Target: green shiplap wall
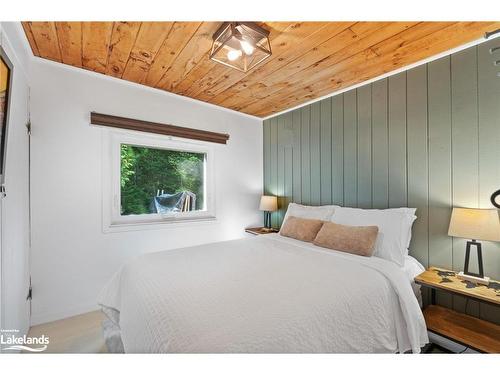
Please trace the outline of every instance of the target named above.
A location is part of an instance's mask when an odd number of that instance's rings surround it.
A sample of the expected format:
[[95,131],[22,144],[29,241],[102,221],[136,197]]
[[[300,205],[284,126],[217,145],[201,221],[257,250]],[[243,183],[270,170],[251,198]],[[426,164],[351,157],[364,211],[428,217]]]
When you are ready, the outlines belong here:
[[[269,119],[264,121],[264,183],[265,193],[279,196],[280,210],[272,214],[272,223],[276,228],[281,224],[288,201],[312,205],[336,204],[362,208],[416,207],[418,218],[414,225],[410,253],[426,267],[431,265],[460,270],[464,267],[465,240],[448,237],[447,232],[452,206],[490,208],[489,196],[500,187],[500,79],[497,75],[499,67],[493,65],[494,58],[489,49],[500,45],[500,39],[495,39],[432,62]],[[438,303],[481,318],[500,323],[500,310],[489,305],[470,301],[444,293],[437,293]],[[486,274],[500,280],[500,243],[483,242],[483,255]]]

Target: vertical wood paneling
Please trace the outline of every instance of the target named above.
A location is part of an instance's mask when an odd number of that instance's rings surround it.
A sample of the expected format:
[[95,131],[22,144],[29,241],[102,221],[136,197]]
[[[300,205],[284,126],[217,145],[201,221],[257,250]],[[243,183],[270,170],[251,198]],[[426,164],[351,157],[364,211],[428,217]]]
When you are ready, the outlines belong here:
[[[270,163],[270,185],[269,193],[273,195],[278,195],[278,163],[277,159],[278,153],[278,123],[277,118],[272,118],[274,119],[270,119],[270,155],[269,159]],[[271,215],[271,223],[273,227],[278,227],[279,225],[277,218],[278,213],[274,211]]]
[[407,193],[406,150],[406,71],[393,76],[389,77],[388,106],[388,111],[389,147],[388,151],[389,159],[389,167],[388,171],[389,177],[389,192],[388,194],[390,207],[402,207],[407,205]]
[[[500,45],[500,40],[494,39],[477,47],[478,67],[478,92],[479,148],[479,208],[492,208],[489,198],[492,192],[500,189],[500,96],[500,77],[495,76],[500,69],[492,63],[493,57],[489,49]],[[483,241],[484,272],[488,275],[500,275],[500,261],[497,260],[500,253],[500,243]],[[481,317],[500,324],[500,314],[498,310],[483,302],[480,307],[480,313]]]
[[286,212],[286,207],[287,209],[289,203],[292,202],[293,190],[293,149],[291,145],[285,147],[284,152],[284,194],[283,207],[281,221],[282,221]]
[[283,198],[281,212],[280,222],[282,222],[288,206],[292,199],[293,189],[293,145],[294,143],[293,134],[292,112],[287,112],[283,117],[284,121],[283,126],[283,134],[282,136],[284,161],[283,162],[284,173],[283,190]]
[[[479,162],[478,139],[477,67],[477,56],[475,47],[453,54],[451,60],[452,128],[452,162],[453,206],[464,207],[479,207],[479,179],[478,166]],[[453,266],[455,270],[463,269],[465,254],[465,246],[466,240],[459,238],[453,238]],[[465,298],[454,296],[454,307],[461,310],[465,309]],[[478,302],[470,301],[467,312],[479,315]],[[476,255],[474,251],[471,255],[471,267],[474,272],[478,272]]]
[[271,120],[265,120],[263,123],[263,156],[264,178],[264,182],[263,186],[265,195],[271,195],[270,188],[271,169],[270,166],[270,152],[271,142],[270,131],[271,127],[270,126]]
[[407,150],[408,156],[407,160],[408,172],[408,206],[417,208],[417,219],[413,227],[413,240],[411,248],[412,255],[421,263],[426,267],[429,265],[428,257],[428,164],[427,99],[427,66],[423,65],[407,72]]
[[302,180],[301,167],[302,163],[301,148],[301,112],[299,109],[292,112],[293,141],[293,162],[292,167],[293,171],[293,202],[302,202]]
[[[490,208],[489,195],[500,186],[500,82],[489,48],[498,45],[496,39],[483,44],[373,83],[315,103],[264,121],[264,188],[267,193],[281,195],[282,212],[273,216],[273,225],[280,226],[285,207],[289,201],[312,205],[335,203],[345,206],[382,208],[406,206],[417,208],[417,219],[413,227],[410,253],[425,266],[436,266],[457,270],[463,270],[465,241],[447,236],[452,206],[479,207]],[[500,244],[483,241],[483,254],[486,274],[500,280]],[[468,301],[466,312],[500,324],[499,308]],[[444,292],[437,292],[437,303],[463,312],[466,306],[464,299]],[[424,302],[428,300],[428,290],[423,290]]]
[[[429,245],[429,265],[452,269],[452,239],[447,235],[452,203],[451,146],[451,97],[450,58],[446,57],[428,64],[428,111],[429,133],[429,223],[428,227]],[[451,307],[451,296],[446,293],[437,293],[438,303]]]
[[263,120],[263,169],[264,167],[263,174],[264,179],[263,184],[263,191],[264,195],[272,195],[271,186],[270,179],[271,181],[271,164],[270,160],[271,148],[271,120]]
[[388,191],[388,83],[387,79],[383,79],[372,84],[372,128],[373,132],[372,143],[372,155],[373,171],[372,184],[373,208],[387,208],[389,204]]
[[358,206],[364,208],[372,208],[372,120],[371,85],[367,85],[357,89],[357,119],[358,129],[357,148],[358,152],[357,161],[357,198]]
[[346,206],[357,207],[357,107],[356,90],[352,90],[343,94],[344,98],[344,205]]
[[332,203],[332,158],[332,122],[331,117],[332,113],[331,104],[331,99],[327,98],[320,102],[321,113],[320,124],[320,165],[321,193],[320,204],[324,205]]
[[285,202],[285,190],[284,186],[285,182],[285,167],[284,150],[286,143],[286,133],[285,124],[286,116],[284,115],[277,118],[278,123],[277,126],[278,139],[277,160],[277,186],[278,206],[277,217],[278,223],[281,223],[284,213],[286,209]]
[[343,117],[344,119],[343,108],[343,95],[337,95],[331,99],[332,113],[331,119],[332,121],[332,178],[332,204],[343,205],[344,203],[344,171],[343,167],[344,159],[344,135],[343,130],[344,126]]
[[302,180],[301,178],[302,204],[311,204],[311,186],[310,143],[310,106],[300,108],[301,114],[301,157],[302,161],[301,166],[301,171]]
[[320,103],[316,102],[311,105],[311,113],[310,136],[310,142],[311,146],[310,150],[311,156],[310,164],[311,172],[311,205],[321,205],[321,175],[320,166],[321,158],[320,149],[321,145],[320,138]]

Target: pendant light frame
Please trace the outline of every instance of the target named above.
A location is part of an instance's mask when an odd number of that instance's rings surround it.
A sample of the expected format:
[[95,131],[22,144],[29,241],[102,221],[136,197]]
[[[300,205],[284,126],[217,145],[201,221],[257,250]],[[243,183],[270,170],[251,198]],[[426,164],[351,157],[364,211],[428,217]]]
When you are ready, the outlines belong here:
[[[265,60],[272,55],[271,46],[269,40],[269,31],[261,27],[254,22],[224,22],[214,34],[213,39],[212,47],[209,58],[214,61],[243,72],[247,72]],[[244,41],[251,44],[255,51],[250,54],[245,53],[242,47],[236,48],[234,45],[236,41]],[[226,58],[225,50],[226,51],[234,50],[241,51],[240,56],[232,61]]]

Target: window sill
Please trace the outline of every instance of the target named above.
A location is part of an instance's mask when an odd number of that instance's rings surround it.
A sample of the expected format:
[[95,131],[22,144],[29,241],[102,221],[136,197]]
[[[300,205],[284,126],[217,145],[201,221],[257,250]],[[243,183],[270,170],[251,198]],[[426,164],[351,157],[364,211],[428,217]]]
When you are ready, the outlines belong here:
[[132,231],[157,230],[180,227],[214,224],[219,220],[214,216],[206,216],[206,217],[179,219],[171,219],[159,221],[143,222],[121,223],[108,223],[103,226],[103,233],[110,233]]

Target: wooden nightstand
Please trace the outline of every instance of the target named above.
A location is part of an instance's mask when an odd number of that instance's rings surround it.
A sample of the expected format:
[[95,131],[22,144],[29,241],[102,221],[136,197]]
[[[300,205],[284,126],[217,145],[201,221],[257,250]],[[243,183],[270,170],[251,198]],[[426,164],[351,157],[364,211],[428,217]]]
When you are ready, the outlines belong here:
[[500,326],[465,314],[459,313],[447,308],[436,305],[436,289],[459,295],[478,301],[491,304],[500,307],[500,282],[492,280],[488,286],[478,284],[458,279],[455,272],[439,268],[432,267],[414,278],[416,283],[431,289],[431,304],[423,312],[428,330],[482,352],[491,353],[500,353]]
[[275,233],[279,232],[279,230],[273,228],[267,229],[263,227],[257,227],[253,228],[247,228],[246,227],[245,232],[248,233],[255,235],[262,235],[266,234]]

